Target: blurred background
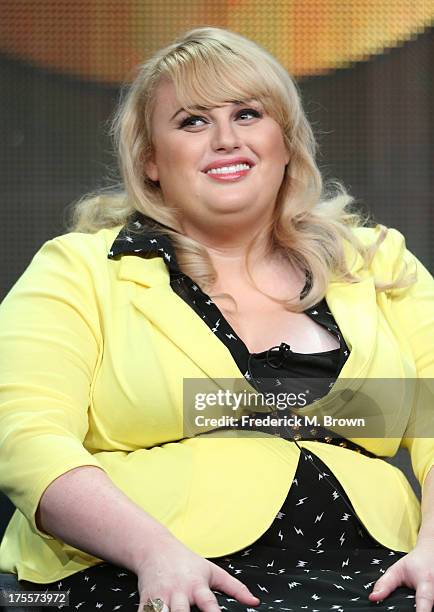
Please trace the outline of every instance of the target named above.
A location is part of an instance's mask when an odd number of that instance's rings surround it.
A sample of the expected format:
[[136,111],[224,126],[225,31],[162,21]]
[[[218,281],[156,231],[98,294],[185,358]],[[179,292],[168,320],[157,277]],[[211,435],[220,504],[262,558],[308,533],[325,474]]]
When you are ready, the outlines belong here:
[[[136,65],[181,33],[196,26],[211,25],[229,28],[255,40],[276,56],[298,81],[306,109],[319,143],[318,163],[325,177],[338,177],[365,210],[377,221],[397,228],[405,234],[409,248],[431,269],[434,263],[433,216],[434,38],[434,0],[212,0],[115,0],[0,0],[0,155],[2,228],[1,235],[0,301],[45,241],[64,232],[67,208],[82,195],[117,179],[117,168],[107,130],[122,85],[133,79]],[[0,494],[0,537],[13,508]],[[402,467],[418,493],[420,491],[401,452],[392,462]]]
[[45,240],[65,232],[66,207],[87,192],[116,179],[117,168],[107,130],[122,84],[132,80],[137,64],[184,31],[203,24],[229,28],[254,39],[275,55],[298,81],[306,109],[319,142],[318,162],[325,176],[340,178],[359,203],[379,222],[398,228],[406,235],[408,245],[430,269],[434,261],[433,231],[433,124],[434,120],[433,53],[434,0],[260,0],[185,0],[179,3],[172,0],[0,0],[0,141],[2,212],[0,299],[4,296]]

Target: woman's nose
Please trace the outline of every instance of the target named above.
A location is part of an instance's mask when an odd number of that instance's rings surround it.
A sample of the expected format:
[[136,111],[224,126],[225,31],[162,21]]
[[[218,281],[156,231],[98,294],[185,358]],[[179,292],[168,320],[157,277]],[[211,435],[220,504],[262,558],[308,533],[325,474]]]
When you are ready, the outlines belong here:
[[240,146],[240,136],[237,130],[237,126],[232,122],[221,121],[223,122],[216,122],[212,131],[212,145],[215,150],[222,149],[227,150],[231,150]]

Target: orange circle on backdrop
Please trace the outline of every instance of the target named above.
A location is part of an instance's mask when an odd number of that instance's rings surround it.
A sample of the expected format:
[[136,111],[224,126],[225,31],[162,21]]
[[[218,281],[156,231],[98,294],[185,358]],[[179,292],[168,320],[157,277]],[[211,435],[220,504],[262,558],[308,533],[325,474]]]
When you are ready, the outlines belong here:
[[231,29],[257,41],[278,58],[288,71],[298,77],[322,74],[369,58],[414,37],[434,22],[434,4],[433,0],[352,0],[274,0],[265,4],[263,0],[224,0],[218,3],[196,0],[172,1],[126,0],[122,2],[106,0],[0,0],[0,51],[9,56],[21,59],[32,64],[85,79],[115,84],[132,78],[135,66],[157,49],[184,31],[205,24]]

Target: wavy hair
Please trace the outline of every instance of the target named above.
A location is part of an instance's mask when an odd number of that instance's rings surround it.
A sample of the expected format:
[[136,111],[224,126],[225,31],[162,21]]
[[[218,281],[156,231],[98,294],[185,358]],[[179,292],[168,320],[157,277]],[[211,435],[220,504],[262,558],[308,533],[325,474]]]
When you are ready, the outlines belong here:
[[[353,229],[367,222],[354,208],[353,199],[338,180],[331,180],[325,186],[315,161],[316,143],[311,127],[303,110],[297,85],[280,63],[258,44],[234,32],[212,27],[200,27],[189,31],[158,51],[139,68],[135,80],[123,93],[111,126],[111,133],[115,141],[123,184],[119,190],[102,190],[94,197],[85,197],[74,206],[70,227],[73,231],[92,232],[126,223],[137,210],[165,226],[165,231],[173,240],[180,266],[205,291],[213,286],[217,276],[204,246],[181,233],[178,214],[164,202],[158,182],[153,182],[144,172],[144,162],[153,152],[151,122],[158,86],[162,79],[172,80],[181,106],[188,111],[199,105],[209,109],[231,100],[257,99],[268,113],[280,125],[290,157],[277,198],[271,227],[264,228],[269,234],[270,248],[283,254],[309,278],[308,290],[300,296],[279,301],[292,311],[301,311],[317,303],[324,295],[332,275],[348,282],[357,282],[357,278],[351,275],[342,244],[347,240],[361,256],[367,267],[387,230],[381,232],[375,244],[365,247],[356,237]],[[393,285],[377,284],[377,289],[384,290],[409,284],[403,273]],[[247,253],[247,268],[250,274],[249,255],[252,244]]]

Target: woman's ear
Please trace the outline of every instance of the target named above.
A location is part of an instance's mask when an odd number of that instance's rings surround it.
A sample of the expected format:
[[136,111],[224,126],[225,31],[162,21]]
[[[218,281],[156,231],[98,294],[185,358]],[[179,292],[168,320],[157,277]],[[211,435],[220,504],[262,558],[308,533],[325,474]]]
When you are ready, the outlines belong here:
[[145,174],[153,181],[155,182],[159,180],[158,168],[153,158],[153,155],[145,160],[144,165]]

